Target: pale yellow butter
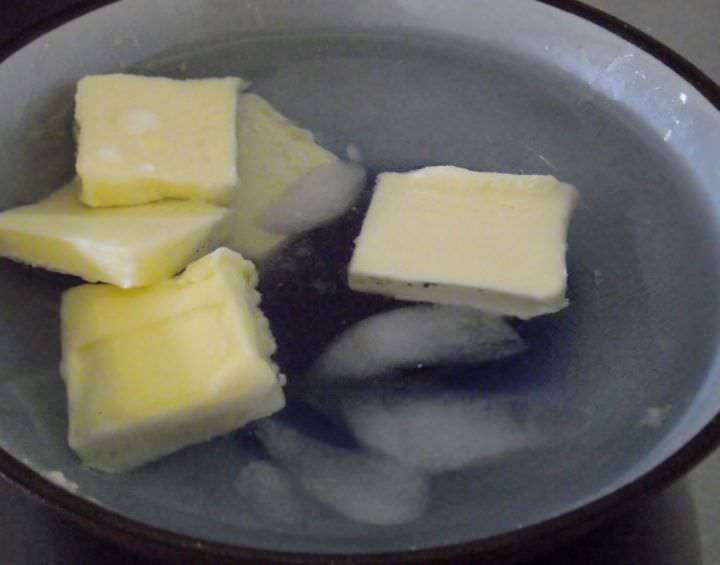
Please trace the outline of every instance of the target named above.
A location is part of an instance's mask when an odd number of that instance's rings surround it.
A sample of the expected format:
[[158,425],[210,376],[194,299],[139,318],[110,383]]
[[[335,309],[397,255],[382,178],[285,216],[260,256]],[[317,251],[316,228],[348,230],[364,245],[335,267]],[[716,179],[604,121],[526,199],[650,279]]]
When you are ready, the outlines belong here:
[[168,198],[202,200],[217,203],[228,202],[237,183],[236,156],[236,107],[238,91],[246,85],[238,78],[182,80],[119,74],[84,77],[77,85],[75,117],[78,128],[77,172],[82,181],[81,199],[87,205],[99,207],[141,204]]
[[0,213],[0,255],[58,272],[76,275],[90,282],[102,281],[122,287],[133,287],[146,285],[171,277],[197,258],[223,244],[230,237],[232,217],[227,209],[201,202],[167,201],[140,206],[101,209],[84,206],[79,202],[77,180],[37,203],[9,210]]
[[259,226],[258,222],[268,205],[281,196],[297,181],[312,170],[336,161],[337,157],[317,144],[314,140],[312,133],[296,126],[278,112],[265,100],[255,94],[241,95],[238,107],[238,150],[237,163],[240,182],[235,198],[235,232],[229,246],[251,259],[262,259],[284,242],[288,235],[268,232]]
[[284,397],[275,366],[269,358],[276,348],[267,321],[260,310],[254,265],[234,252],[222,247],[191,265],[182,275],[146,288],[126,290],[107,285],[82,285],[64,293],[61,312],[63,357],[61,371],[67,387],[69,410],[69,444],[88,466],[110,472],[122,471],[158,458],[186,446],[212,438],[283,408]]
[[439,166],[406,173],[385,173],[380,175],[349,268],[349,284],[354,290],[384,294],[402,299],[471,306],[493,313],[528,318],[560,310],[567,305],[565,256],[567,227],[576,197],[576,189],[549,176],[517,175],[476,172],[449,166]]

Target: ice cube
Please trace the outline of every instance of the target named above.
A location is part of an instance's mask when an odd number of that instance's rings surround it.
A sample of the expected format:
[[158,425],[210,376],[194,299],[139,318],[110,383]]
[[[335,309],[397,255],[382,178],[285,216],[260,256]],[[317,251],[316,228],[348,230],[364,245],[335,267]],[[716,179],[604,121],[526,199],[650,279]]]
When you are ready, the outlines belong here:
[[353,325],[332,342],[316,362],[310,373],[324,379],[363,379],[405,368],[453,363],[479,363],[496,360],[521,352],[526,348],[521,338],[504,319],[472,309],[452,306],[438,306],[422,305],[398,308],[371,316]]
[[424,512],[427,504],[429,485],[425,475],[415,470],[409,469],[383,456],[366,454],[352,449],[332,446],[310,437],[274,420],[266,420],[259,425],[257,433],[267,451],[274,460],[284,465],[290,473],[295,474],[306,491],[317,500],[346,517],[361,523],[382,526],[405,524],[416,519]]
[[284,234],[297,234],[326,224],[343,215],[350,209],[366,182],[365,168],[355,163],[345,163],[340,160],[315,168],[295,182],[285,193],[269,204],[257,220],[258,225],[267,231]]
[[359,444],[374,452],[392,458],[408,467],[433,473],[458,469],[470,465],[480,464],[509,454],[554,442],[580,430],[582,423],[576,411],[541,402],[535,403],[522,398],[504,397],[479,397],[460,392],[431,390],[418,393],[397,394],[393,396],[365,395],[359,398],[350,397],[343,404],[342,413]]
[[244,506],[262,523],[279,526],[297,526],[303,521],[302,509],[293,492],[293,487],[290,477],[286,472],[270,462],[264,461],[251,461],[241,469],[235,481],[235,488],[237,493],[244,502]]

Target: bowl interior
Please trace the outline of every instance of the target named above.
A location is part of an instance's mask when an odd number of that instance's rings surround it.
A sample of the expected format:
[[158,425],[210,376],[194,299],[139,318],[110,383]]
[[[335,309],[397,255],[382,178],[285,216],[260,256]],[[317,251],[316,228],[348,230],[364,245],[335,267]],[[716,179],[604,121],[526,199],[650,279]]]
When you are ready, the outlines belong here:
[[[351,142],[361,149],[371,174],[441,163],[502,172],[552,174],[577,186],[582,198],[569,230],[569,309],[516,326],[529,347],[521,356],[486,365],[422,368],[355,387],[320,384],[309,368],[331,340],[354,322],[399,303],[347,290],[344,272],[371,192],[365,191],[356,209],[336,223],[298,238],[260,268],[263,305],[279,345],[277,360],[288,377],[288,408],[276,419],[317,439],[361,453],[337,408],[368,401],[454,394],[485,398],[492,416],[486,426],[469,431],[436,417],[434,428],[449,435],[470,432],[489,447],[481,463],[440,473],[395,474],[383,466],[349,469],[347,461],[331,461],[328,482],[357,508],[379,493],[397,507],[407,504],[425,505],[420,515],[387,528],[387,508],[366,511],[361,520],[307,495],[298,482],[283,483],[264,481],[261,502],[241,480],[248,463],[268,460],[253,427],[178,453],[150,466],[119,476],[105,476],[82,468],[66,445],[65,393],[57,369],[60,358],[58,306],[61,292],[79,281],[0,262],[0,446],[36,471],[60,471],[86,497],[115,512],[158,527],[219,542],[267,549],[349,553],[428,547],[486,538],[565,513],[638,477],[692,437],[718,408],[718,401],[704,392],[718,383],[713,367],[718,338],[718,212],[702,151],[681,153],[668,136],[657,133],[662,115],[634,109],[657,85],[656,96],[692,96],[674,134],[687,141],[699,136],[692,112],[707,112],[705,103],[685,82],[636,49],[632,66],[615,63],[613,84],[629,85],[636,72],[659,72],[656,82],[608,93],[602,81],[587,81],[587,68],[603,67],[602,49],[592,50],[582,71],[568,68],[550,48],[540,57],[517,51],[510,40],[480,33],[519,12],[521,3],[509,2],[474,20],[477,40],[421,28],[396,1],[370,15],[332,12],[325,23],[303,20],[289,5],[215,2],[212,9],[195,0],[182,7],[146,8],[138,2],[121,2],[75,21],[24,48],[0,67],[0,135],[3,208],[34,200],[56,188],[73,173],[72,100],[75,79],[83,74],[122,70],[175,77],[240,75],[285,114],[316,133],[320,142],[340,155]],[[581,34],[588,24],[546,6],[524,3],[534,32],[586,38],[587,44],[632,49],[619,39],[598,30]],[[268,16],[234,33],[222,21],[251,6]],[[379,24],[384,10],[402,24],[389,30]],[[39,71],[44,51],[55,58],[56,69]],[[474,17],[485,3],[455,3]],[[507,450],[507,439],[528,436],[521,449]],[[423,448],[436,449],[439,432]],[[187,37],[178,32],[194,23]],[[418,407],[411,421],[424,418]],[[101,30],[117,29],[104,39]]]

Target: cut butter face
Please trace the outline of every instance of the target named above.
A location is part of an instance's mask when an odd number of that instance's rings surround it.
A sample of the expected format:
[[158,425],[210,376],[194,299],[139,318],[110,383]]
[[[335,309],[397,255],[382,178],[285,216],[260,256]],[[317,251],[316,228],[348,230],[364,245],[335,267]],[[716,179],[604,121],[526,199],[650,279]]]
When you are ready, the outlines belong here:
[[407,173],[384,173],[379,176],[372,201],[364,221],[349,268],[349,284],[354,290],[383,294],[402,299],[471,306],[493,313],[528,318],[557,311],[567,306],[565,257],[567,228],[576,197],[576,189],[549,176],[517,175],[476,172],[449,166],[427,168]]
[[234,234],[230,246],[250,259],[262,259],[283,243],[288,236],[263,230],[258,224],[263,213],[272,202],[281,196],[299,179],[316,168],[337,161],[336,156],[315,143],[312,133],[296,126],[274,109],[268,102],[254,94],[240,96],[238,107],[238,147],[237,164],[240,180],[234,203],[236,217]]
[[271,414],[284,407],[284,396],[277,377],[277,370],[269,358],[276,348],[267,321],[259,309],[255,268],[238,254],[222,247],[191,265],[182,275],[146,288],[125,290],[106,285],[84,285],[68,290],[63,296],[61,313],[63,346],[61,370],[67,389],[69,408],[69,444],[88,466],[109,472],[119,472],[159,458],[176,450],[238,428],[251,421]]
[[0,213],[0,255],[58,272],[76,275],[90,282],[102,281],[122,287],[144,286],[173,276],[198,257],[224,243],[230,235],[232,218],[227,209],[200,202],[168,201],[133,207],[95,209],[84,206],[78,200],[78,182],[74,181],[38,203],[13,209]]
[[82,180],[81,200],[87,205],[99,207],[141,204],[168,198],[192,199],[220,203],[228,201],[237,183],[236,159],[236,106],[238,90],[246,86],[237,78],[185,80],[114,74],[84,77],[77,85],[75,117],[78,128],[77,172]]

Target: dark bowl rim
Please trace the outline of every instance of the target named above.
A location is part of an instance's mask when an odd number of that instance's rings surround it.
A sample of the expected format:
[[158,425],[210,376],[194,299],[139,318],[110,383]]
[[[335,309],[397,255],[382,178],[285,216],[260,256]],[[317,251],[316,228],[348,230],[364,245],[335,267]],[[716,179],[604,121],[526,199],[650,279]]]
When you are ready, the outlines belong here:
[[[0,448],[0,473],[27,493],[87,530],[109,541],[148,556],[185,562],[191,557],[193,563],[260,562],[303,564],[327,563],[360,565],[425,563],[439,560],[455,563],[472,557],[474,563],[526,559],[551,549],[602,522],[611,514],[626,509],[632,502],[657,492],[686,473],[720,444],[720,410],[705,427],[677,451],[649,471],[622,487],[578,508],[542,522],[481,540],[417,550],[364,554],[317,554],[261,550],[209,541],[147,525],[119,514],[62,488]],[[576,0],[535,0],[587,20],[620,37],[649,54],[674,71],[700,92],[716,109],[720,112],[720,86],[691,62],[646,33],[614,16]],[[74,19],[118,0],[81,0],[74,4],[15,34],[0,44],[0,63],[34,39]]]

